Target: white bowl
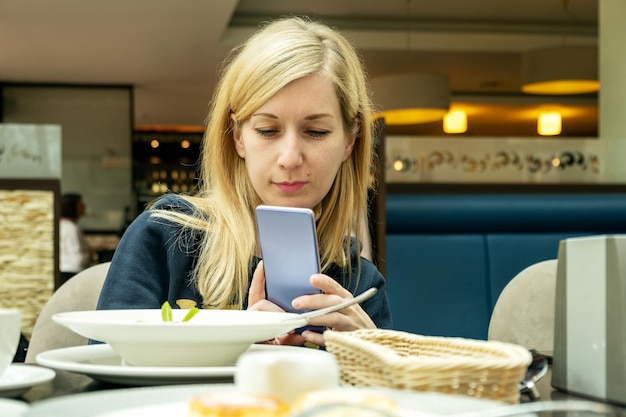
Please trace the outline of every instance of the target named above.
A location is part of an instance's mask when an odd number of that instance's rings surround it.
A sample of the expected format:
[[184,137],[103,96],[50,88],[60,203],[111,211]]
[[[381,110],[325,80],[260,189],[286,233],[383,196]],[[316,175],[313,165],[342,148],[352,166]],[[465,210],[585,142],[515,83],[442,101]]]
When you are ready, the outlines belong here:
[[103,310],[57,313],[52,317],[54,321],[89,339],[108,343],[122,358],[125,364],[139,366],[225,366],[234,365],[238,357],[254,343],[268,340],[305,325],[307,320],[294,313],[270,312],[239,310],[201,310],[189,321],[181,322],[187,310],[173,309],[173,322],[163,322],[160,309],[132,309],[128,310]]

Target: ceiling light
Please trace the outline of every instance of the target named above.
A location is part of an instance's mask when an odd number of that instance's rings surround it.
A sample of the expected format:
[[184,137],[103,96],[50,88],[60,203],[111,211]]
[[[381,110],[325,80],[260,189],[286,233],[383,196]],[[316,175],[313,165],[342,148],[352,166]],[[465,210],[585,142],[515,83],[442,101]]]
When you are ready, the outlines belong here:
[[376,106],[382,110],[374,116],[384,117],[386,125],[406,125],[430,122],[442,120],[449,107],[450,95],[448,78],[442,74],[420,73],[403,74],[391,75],[373,79],[371,83],[374,93],[374,101]]
[[526,53],[523,57],[522,64],[522,91],[531,94],[559,95],[592,93],[599,90],[598,71],[598,51],[597,47],[577,46],[568,46],[537,50]]
[[449,112],[444,116],[443,123],[443,129],[445,133],[452,134],[456,134],[463,133],[467,131],[467,114],[465,110],[457,109]]
[[537,128],[538,134],[544,136],[553,136],[561,134],[562,125],[562,121],[560,112],[556,111],[547,111],[539,113]]

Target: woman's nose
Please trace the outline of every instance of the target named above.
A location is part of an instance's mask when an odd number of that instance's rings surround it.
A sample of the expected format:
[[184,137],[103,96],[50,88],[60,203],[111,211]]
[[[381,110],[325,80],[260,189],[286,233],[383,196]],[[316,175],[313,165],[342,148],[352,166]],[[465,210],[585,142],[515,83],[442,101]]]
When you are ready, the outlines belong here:
[[303,158],[302,149],[302,144],[300,139],[297,135],[293,134],[285,135],[284,139],[280,145],[279,164],[286,169],[290,169],[299,166],[302,162]]

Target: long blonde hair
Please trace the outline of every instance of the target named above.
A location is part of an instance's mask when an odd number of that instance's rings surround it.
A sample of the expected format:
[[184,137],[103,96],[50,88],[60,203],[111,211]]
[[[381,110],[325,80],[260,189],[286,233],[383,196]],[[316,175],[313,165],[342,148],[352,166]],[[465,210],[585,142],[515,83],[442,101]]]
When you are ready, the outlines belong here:
[[345,132],[356,132],[356,142],[351,156],[341,165],[331,189],[314,211],[319,214],[317,225],[322,270],[334,263],[350,271],[350,234],[355,230],[361,230],[361,222],[368,219],[367,198],[372,176],[371,100],[362,64],[354,48],[341,34],[325,25],[301,17],[289,17],[269,23],[232,52],[228,58],[211,102],[201,153],[199,190],[196,195],[184,197],[196,207],[192,217],[173,212],[158,211],[154,214],[183,225],[183,233],[202,230],[202,240],[192,279],[203,297],[205,306],[224,308],[230,306],[241,308],[246,297],[252,257],[256,251],[256,232],[253,212],[260,201],[249,180],[244,161],[236,152],[232,132],[232,114],[237,121],[245,121],[263,104],[286,85],[299,78],[316,73],[323,75],[334,83],[341,108]]

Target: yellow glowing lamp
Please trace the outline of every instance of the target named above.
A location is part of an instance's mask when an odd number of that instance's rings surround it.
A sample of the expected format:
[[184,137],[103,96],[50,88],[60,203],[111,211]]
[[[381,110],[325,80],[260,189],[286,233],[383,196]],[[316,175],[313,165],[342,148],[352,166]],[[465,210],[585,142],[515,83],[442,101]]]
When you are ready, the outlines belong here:
[[539,114],[538,121],[537,130],[539,135],[546,136],[551,136],[560,135],[562,128],[562,120],[560,112],[556,111],[550,111],[548,112],[543,112]]
[[467,113],[463,110],[457,109],[459,110],[453,110],[449,112],[444,116],[443,123],[443,129],[445,133],[452,134],[456,134],[463,133],[467,131]]

